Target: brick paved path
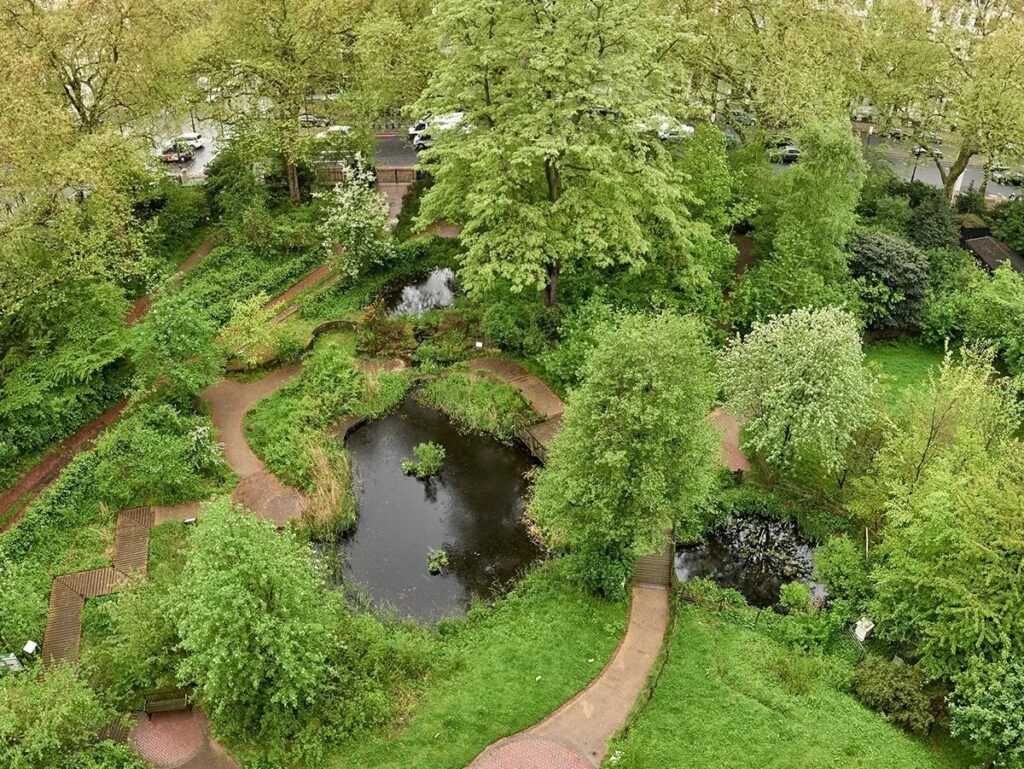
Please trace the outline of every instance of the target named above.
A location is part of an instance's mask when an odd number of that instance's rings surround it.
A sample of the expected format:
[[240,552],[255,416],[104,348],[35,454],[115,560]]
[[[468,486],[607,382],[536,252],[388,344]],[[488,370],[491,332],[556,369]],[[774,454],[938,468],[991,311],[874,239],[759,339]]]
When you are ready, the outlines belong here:
[[546,737],[514,736],[500,741],[493,746],[472,765],[472,769],[594,769],[594,765],[572,747]]

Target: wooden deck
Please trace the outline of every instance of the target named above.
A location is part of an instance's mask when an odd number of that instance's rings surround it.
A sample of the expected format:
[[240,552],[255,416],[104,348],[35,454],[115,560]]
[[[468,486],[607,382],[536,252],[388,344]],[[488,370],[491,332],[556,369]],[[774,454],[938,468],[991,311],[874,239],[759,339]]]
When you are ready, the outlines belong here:
[[[111,593],[128,580],[131,573],[145,576],[148,559],[149,530],[156,523],[153,508],[144,507],[124,510],[118,513],[111,566],[57,576],[52,581],[46,626],[42,648],[44,670],[62,662],[73,662],[79,657],[82,615],[86,599]],[[163,518],[187,516],[192,513],[192,506],[181,506],[181,516],[168,516],[166,507]]]

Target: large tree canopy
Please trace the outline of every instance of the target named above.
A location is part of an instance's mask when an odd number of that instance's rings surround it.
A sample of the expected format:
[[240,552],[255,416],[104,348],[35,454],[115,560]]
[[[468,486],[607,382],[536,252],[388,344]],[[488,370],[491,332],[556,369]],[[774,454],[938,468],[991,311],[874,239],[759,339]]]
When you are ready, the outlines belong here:
[[688,249],[685,179],[675,170],[657,136],[662,119],[679,111],[685,76],[665,53],[686,41],[675,16],[661,4],[640,0],[616,2],[514,0],[496,4],[482,0],[451,0],[440,5],[434,17],[442,39],[442,55],[419,107],[437,114],[463,112],[462,125],[444,132],[423,163],[437,180],[424,199],[420,219],[422,226],[442,217],[463,224],[462,240],[466,248],[464,279],[469,290],[481,289],[500,279],[517,291],[545,287],[547,304],[556,303],[559,275],[575,263],[641,265],[652,256],[652,232],[681,252]]
[[656,317],[628,316],[607,329],[585,363],[583,383],[572,393],[562,429],[552,444],[548,464],[538,477],[529,512],[553,546],[567,547],[584,555],[590,587],[614,593],[622,587],[623,568],[630,569],[635,558],[653,551],[663,539],[663,532],[681,520],[692,524],[695,506],[705,498],[713,477],[716,437],[708,417],[716,389],[712,373],[713,358],[699,322],[667,313]]

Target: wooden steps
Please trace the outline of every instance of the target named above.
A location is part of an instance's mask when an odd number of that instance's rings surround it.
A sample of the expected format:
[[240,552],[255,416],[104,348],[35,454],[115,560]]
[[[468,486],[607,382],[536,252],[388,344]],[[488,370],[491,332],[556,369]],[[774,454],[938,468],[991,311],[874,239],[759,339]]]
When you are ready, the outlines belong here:
[[663,549],[658,553],[639,558],[635,567],[633,577],[633,585],[652,587],[670,587],[674,566],[674,549],[671,536],[670,535]]

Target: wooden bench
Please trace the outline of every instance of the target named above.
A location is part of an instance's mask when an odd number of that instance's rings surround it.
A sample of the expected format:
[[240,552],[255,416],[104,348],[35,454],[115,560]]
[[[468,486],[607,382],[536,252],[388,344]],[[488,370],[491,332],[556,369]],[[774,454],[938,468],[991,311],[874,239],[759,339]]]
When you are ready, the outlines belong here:
[[153,713],[187,710],[191,711],[193,703],[190,689],[175,689],[173,690],[165,690],[147,693],[143,695],[143,710],[150,719]]

